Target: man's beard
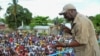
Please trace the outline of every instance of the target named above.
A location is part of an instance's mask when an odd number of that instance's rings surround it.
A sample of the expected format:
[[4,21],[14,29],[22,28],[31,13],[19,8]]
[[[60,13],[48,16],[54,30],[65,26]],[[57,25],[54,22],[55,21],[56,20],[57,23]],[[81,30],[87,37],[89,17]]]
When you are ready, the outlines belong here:
[[66,18],[66,21],[73,21],[75,19],[73,18]]

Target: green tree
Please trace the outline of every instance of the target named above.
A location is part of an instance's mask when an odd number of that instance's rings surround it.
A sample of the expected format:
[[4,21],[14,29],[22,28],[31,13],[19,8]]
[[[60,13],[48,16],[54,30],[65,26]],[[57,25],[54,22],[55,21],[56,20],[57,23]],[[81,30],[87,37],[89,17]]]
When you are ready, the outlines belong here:
[[[21,6],[17,4],[17,8],[16,13],[15,13],[14,9],[14,5],[13,4],[7,8],[5,16],[6,22],[10,28],[15,29],[15,25],[16,27],[16,28],[20,26],[22,21],[24,22],[24,25],[29,25],[31,21],[32,17],[32,13],[26,8],[24,8]],[[15,14],[16,14],[16,20],[15,18]],[[16,22],[16,26],[15,24]]]
[[94,19],[94,21],[93,19],[96,30],[97,33],[100,33],[100,14],[97,14]]
[[35,16],[32,20],[30,26],[33,27],[37,25],[40,25],[44,26],[48,25],[48,18],[50,17],[46,16],[47,17],[41,16]]
[[89,16],[89,17],[92,21],[94,25],[95,29],[97,33],[100,33],[100,14],[95,15],[97,16]]
[[17,22],[16,18],[17,6],[17,1],[19,0],[12,0],[13,2],[13,13],[15,21],[15,30],[17,27]]
[[49,22],[47,23],[53,23],[53,20],[51,19],[46,20]]
[[53,22],[55,25],[63,23],[65,19],[63,18],[62,18],[57,17],[53,19]]
[[1,22],[5,23],[5,19],[1,18],[0,17],[0,22]]
[[2,7],[0,5],[0,10],[2,10]]

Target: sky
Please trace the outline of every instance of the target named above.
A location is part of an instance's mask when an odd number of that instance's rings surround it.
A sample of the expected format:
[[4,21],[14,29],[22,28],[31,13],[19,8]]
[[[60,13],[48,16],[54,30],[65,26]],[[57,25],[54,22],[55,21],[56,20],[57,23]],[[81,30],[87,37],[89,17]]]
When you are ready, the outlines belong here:
[[[63,17],[58,14],[58,13],[62,11],[64,5],[69,4],[69,3],[74,5],[79,13],[83,14],[87,16],[95,16],[96,14],[100,14],[100,0],[19,0],[18,3],[19,4],[25,8],[28,8],[29,11],[32,12],[32,16],[34,17],[35,16],[39,16],[37,15],[42,16],[48,16],[52,19],[56,17]],[[11,6],[8,4],[13,2],[11,1],[13,0],[0,0],[0,6],[3,8],[0,12],[0,17],[3,18],[4,18],[4,15],[6,12],[7,7]]]

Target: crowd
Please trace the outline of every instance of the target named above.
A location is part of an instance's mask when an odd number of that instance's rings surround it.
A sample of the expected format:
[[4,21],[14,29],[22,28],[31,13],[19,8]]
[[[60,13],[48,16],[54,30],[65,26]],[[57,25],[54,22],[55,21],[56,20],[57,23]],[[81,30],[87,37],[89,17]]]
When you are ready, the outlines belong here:
[[[53,34],[51,35],[46,36],[48,35],[42,35],[37,37],[37,36],[31,33],[24,32],[22,33],[16,32],[13,32],[9,33],[1,33],[0,36],[0,56],[45,56],[52,55],[52,54],[67,50],[68,49],[70,48],[65,48],[59,47],[55,48],[49,47],[56,44],[56,41],[59,41],[63,43],[64,42],[66,42],[65,37],[64,39],[61,35],[57,35],[57,36]],[[68,55],[68,52],[66,52],[62,54],[59,54],[59,56],[64,56]],[[55,56],[54,54],[53,56]]]

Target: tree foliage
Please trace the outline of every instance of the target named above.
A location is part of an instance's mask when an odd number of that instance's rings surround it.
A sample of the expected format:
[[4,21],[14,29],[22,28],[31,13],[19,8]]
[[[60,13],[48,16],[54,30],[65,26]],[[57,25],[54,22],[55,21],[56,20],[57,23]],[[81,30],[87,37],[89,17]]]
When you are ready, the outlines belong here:
[[0,10],[2,10],[2,7],[0,5]]
[[48,18],[48,20],[47,18],[48,23],[53,23],[53,20]]
[[[32,13],[26,8],[24,8],[21,6],[17,4],[16,17],[16,18],[15,20],[14,13],[15,13],[14,10],[14,5],[13,4],[7,8],[5,16],[6,20],[6,22],[10,28],[14,29],[15,27],[15,26],[19,27],[20,26],[22,21],[24,22],[24,25],[29,25],[31,21],[32,17]],[[16,22],[16,25],[15,24]]]
[[64,18],[59,18],[57,17],[53,19],[53,22],[55,25],[60,24],[64,22]]
[[41,16],[35,16],[32,20],[30,26],[33,27],[37,25],[40,25],[44,26],[48,25],[48,18],[50,17],[46,16],[47,17]]
[[0,22],[1,22],[5,23],[5,19],[4,18],[0,18]]
[[96,30],[97,33],[100,33],[100,14],[95,15],[97,16],[89,16],[89,17],[92,21]]

